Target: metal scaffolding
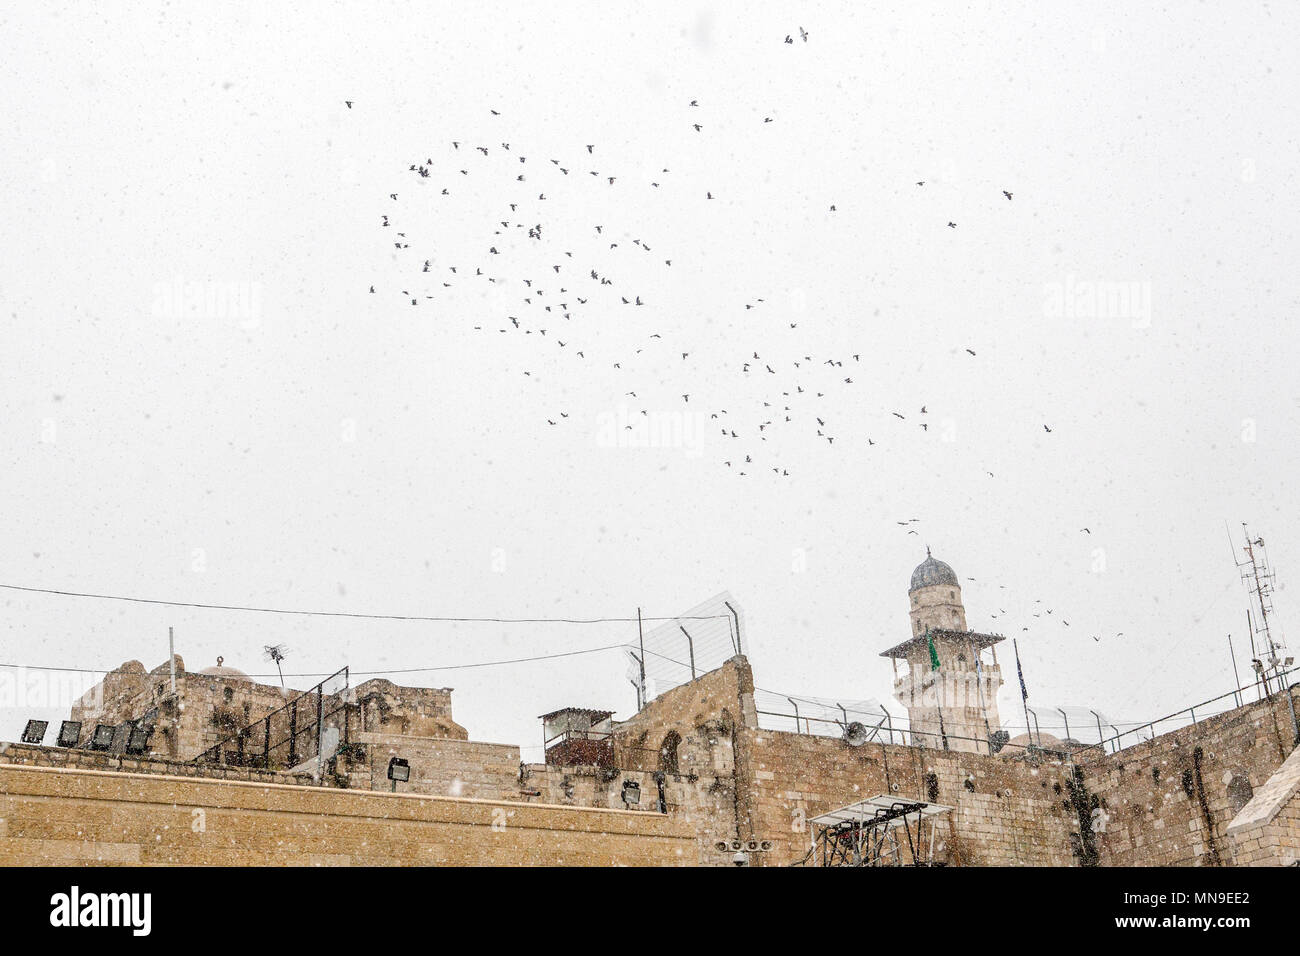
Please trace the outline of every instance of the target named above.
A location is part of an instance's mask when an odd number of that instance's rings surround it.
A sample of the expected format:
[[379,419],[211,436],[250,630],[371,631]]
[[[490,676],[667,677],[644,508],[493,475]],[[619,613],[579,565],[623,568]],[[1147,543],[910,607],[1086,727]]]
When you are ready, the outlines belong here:
[[809,852],[795,864],[829,867],[890,866],[926,866],[943,865],[934,861],[936,818],[950,811],[950,807],[907,798],[879,795],[815,817],[810,821],[812,837]]

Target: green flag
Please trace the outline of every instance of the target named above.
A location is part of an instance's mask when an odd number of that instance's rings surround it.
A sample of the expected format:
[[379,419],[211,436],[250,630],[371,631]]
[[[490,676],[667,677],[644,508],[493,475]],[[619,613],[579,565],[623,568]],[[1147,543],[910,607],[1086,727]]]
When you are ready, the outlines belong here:
[[926,636],[932,670],[938,670],[941,666],[929,628],[927,626]]

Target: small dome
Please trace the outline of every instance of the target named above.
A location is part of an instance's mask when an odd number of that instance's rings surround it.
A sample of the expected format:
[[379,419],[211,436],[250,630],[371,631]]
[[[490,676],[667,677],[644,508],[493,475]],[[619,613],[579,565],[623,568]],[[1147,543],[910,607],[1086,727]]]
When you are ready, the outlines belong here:
[[224,659],[218,656],[218,662],[216,666],[204,668],[196,672],[200,675],[217,677],[221,678],[251,681],[251,678],[243,672],[237,669],[224,666]]
[[912,574],[909,591],[914,591],[921,588],[937,585],[959,586],[958,578],[952,568],[947,564],[932,557],[927,549],[927,559],[916,567]]

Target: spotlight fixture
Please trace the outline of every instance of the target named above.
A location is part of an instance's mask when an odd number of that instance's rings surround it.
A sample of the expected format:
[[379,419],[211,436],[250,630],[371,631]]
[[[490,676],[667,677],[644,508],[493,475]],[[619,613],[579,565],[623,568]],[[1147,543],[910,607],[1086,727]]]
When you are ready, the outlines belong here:
[[133,754],[142,754],[148,751],[148,742],[152,732],[152,728],[141,720],[130,729],[126,744],[126,752]]
[[855,721],[845,725],[843,739],[850,747],[859,747],[867,743],[870,738],[870,733],[867,727],[861,722]]
[[629,807],[640,803],[641,795],[640,785],[636,782],[631,780],[625,780],[622,785],[621,798],[625,805]]
[[392,757],[388,763],[387,777],[392,783],[392,790],[394,793],[398,782],[408,782],[410,778],[410,767],[407,759],[396,757]]
[[22,735],[22,742],[26,744],[32,744],[41,745],[48,726],[48,721],[34,720],[29,720],[27,723]]
[[75,721],[67,720],[62,722],[57,740],[57,746],[68,748],[72,748],[76,747],[80,739],[82,725],[82,721]]
[[113,742],[116,729],[115,725],[97,724],[90,742],[90,749],[95,750],[107,751],[111,749]]

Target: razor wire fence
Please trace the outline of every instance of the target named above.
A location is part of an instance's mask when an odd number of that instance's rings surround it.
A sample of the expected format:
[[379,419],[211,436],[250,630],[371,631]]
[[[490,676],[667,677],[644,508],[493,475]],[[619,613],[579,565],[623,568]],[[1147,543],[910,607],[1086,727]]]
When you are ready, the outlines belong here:
[[624,648],[628,664],[627,678],[638,690],[640,705],[672,689],[720,667],[734,656],[745,653],[743,634],[743,611],[728,592],[722,592],[679,616],[642,631],[635,646]]

